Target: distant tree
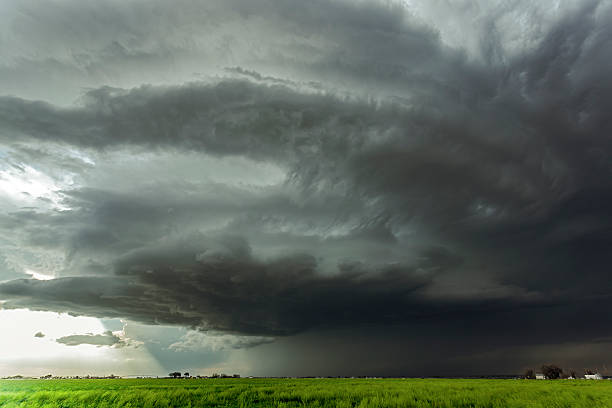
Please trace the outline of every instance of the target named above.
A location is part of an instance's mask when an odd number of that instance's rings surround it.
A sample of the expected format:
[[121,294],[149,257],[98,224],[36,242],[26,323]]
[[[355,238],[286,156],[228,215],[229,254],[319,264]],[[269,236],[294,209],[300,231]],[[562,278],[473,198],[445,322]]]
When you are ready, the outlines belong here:
[[563,371],[561,368],[555,365],[543,365],[541,369],[542,369],[542,373],[546,376],[547,379],[558,379],[562,377]]
[[526,379],[535,379],[535,374],[533,369],[527,369],[524,374],[523,377]]
[[184,377],[189,377],[189,372],[185,372],[184,375]]
[[571,370],[570,373],[570,377],[575,379],[576,378],[577,378],[576,372],[573,370]]
[[593,370],[589,369],[585,369],[585,375],[593,375],[597,373]]
[[179,372],[173,372],[168,374],[170,375],[168,376],[175,378],[179,378],[181,377],[181,373]]

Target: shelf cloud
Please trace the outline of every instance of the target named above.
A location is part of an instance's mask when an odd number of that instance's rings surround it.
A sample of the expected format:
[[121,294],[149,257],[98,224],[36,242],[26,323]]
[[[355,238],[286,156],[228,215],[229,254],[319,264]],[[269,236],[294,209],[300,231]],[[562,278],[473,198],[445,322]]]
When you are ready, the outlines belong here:
[[[481,2],[241,1],[198,2],[87,2],[67,1],[46,8],[30,2],[7,2],[1,19],[11,46],[1,47],[0,76],[0,305],[6,309],[25,308],[188,328],[190,333],[170,347],[175,351],[292,348],[312,334],[316,344],[335,330],[347,333],[367,331],[364,349],[380,347],[378,336],[398,347],[409,338],[422,345],[443,337],[456,339],[442,358],[470,352],[474,343],[500,350],[515,347],[525,354],[551,339],[561,348],[612,336],[605,308],[610,299],[608,279],[612,251],[612,139],[610,71],[612,67],[612,8],[607,1],[567,1],[534,5],[529,2]],[[72,335],[56,340],[61,343],[119,346],[123,340],[109,332],[99,335]],[[382,357],[372,367],[392,368],[394,358]],[[522,369],[505,360],[501,371]]]

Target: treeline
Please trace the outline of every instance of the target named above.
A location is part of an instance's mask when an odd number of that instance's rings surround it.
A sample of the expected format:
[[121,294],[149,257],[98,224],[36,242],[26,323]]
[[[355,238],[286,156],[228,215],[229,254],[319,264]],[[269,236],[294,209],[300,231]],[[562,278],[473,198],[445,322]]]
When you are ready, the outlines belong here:
[[185,372],[183,375],[179,372],[177,371],[167,374],[171,378],[238,378],[242,377],[238,374],[234,374],[230,375],[225,374],[213,373],[210,377],[208,376],[203,376],[199,375],[195,376],[191,376],[189,372]]
[[[573,379],[577,378],[577,373],[573,370],[565,371],[560,367],[551,363],[550,365],[541,365],[541,370],[538,374],[532,369],[527,369],[523,375],[524,379],[536,379],[544,378],[552,380],[557,379]],[[584,375],[599,375],[595,370],[585,369]]]

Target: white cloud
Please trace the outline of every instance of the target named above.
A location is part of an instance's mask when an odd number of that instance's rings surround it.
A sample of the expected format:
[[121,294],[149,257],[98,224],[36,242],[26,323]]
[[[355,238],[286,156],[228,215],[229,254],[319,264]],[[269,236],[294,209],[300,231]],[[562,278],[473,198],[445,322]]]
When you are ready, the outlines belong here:
[[224,350],[250,348],[263,344],[270,343],[276,340],[272,337],[260,336],[254,336],[234,335],[225,333],[210,331],[204,332],[191,330],[181,337],[180,341],[170,344],[168,347],[169,349],[180,352],[206,350],[220,351]]

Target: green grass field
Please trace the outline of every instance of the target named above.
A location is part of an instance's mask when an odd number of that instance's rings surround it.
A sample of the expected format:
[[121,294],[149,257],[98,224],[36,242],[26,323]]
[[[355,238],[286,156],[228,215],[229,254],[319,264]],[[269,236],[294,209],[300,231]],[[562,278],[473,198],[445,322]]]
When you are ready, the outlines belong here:
[[586,407],[612,407],[612,381],[562,380],[553,381],[497,380],[396,379],[217,379],[195,380],[117,379],[113,380],[0,380],[0,407],[55,408],[94,407],[104,408],[203,407],[464,407]]

